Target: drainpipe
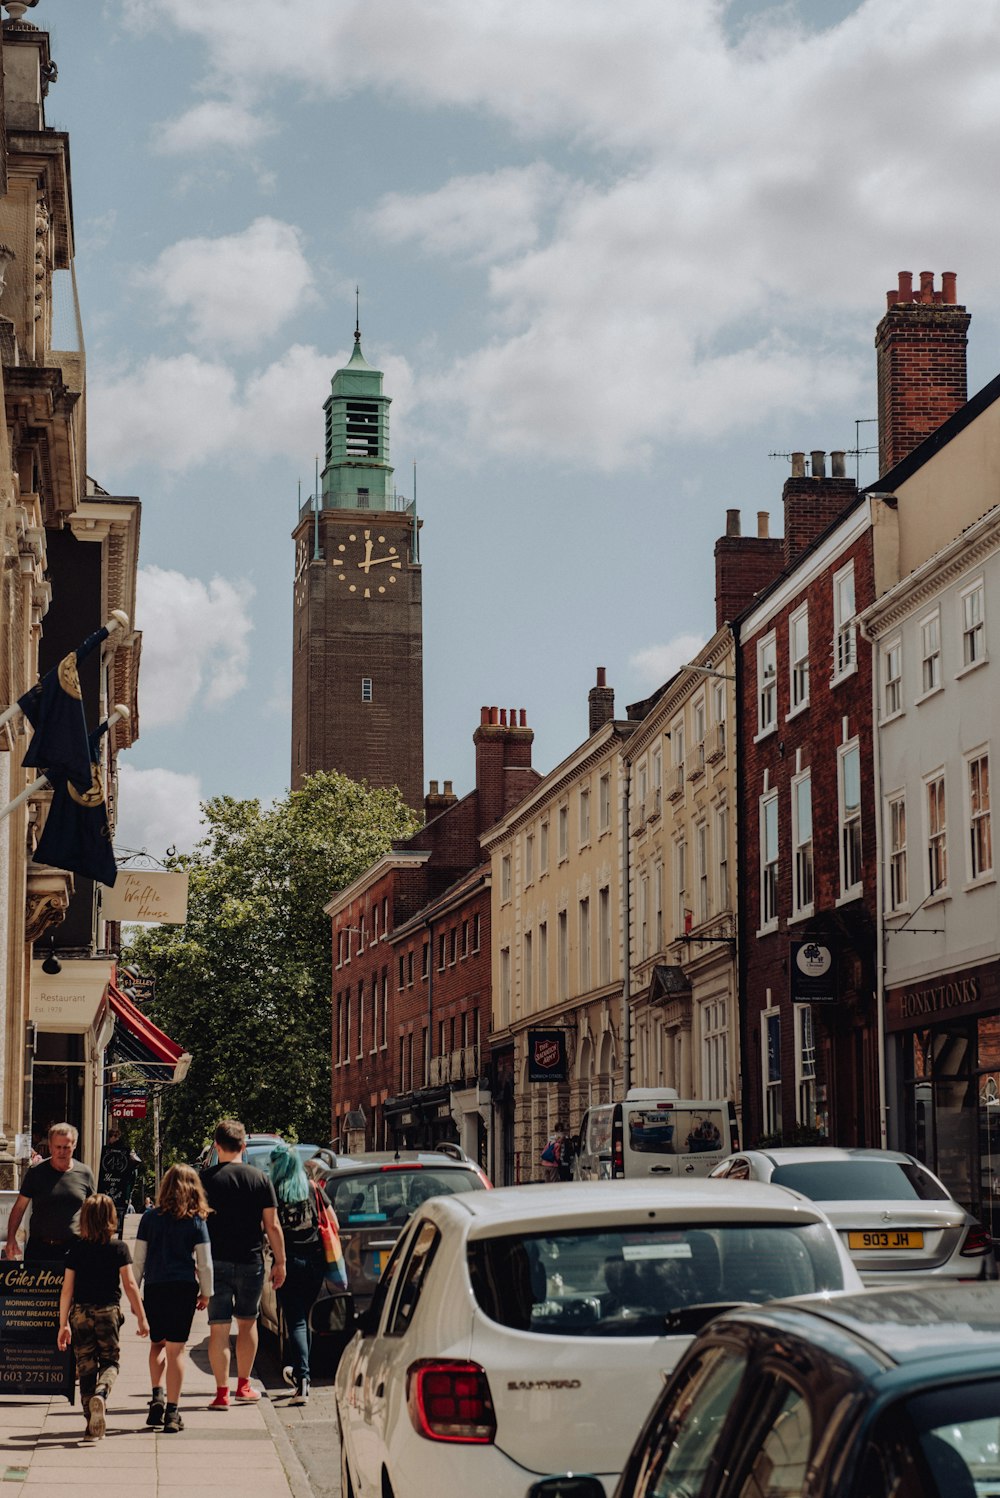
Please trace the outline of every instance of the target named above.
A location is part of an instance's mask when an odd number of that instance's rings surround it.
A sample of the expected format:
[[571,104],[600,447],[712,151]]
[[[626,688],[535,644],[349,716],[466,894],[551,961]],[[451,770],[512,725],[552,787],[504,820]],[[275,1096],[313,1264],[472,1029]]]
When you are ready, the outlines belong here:
[[632,1043],[630,1000],[630,981],[631,959],[630,936],[631,905],[630,894],[630,797],[631,765],[626,753],[623,757],[624,773],[622,804],[623,890],[623,931],[622,942],[623,964],[622,987],[623,1066],[623,1097],[627,1095],[631,1086],[632,1070]]
[[881,655],[877,641],[862,618],[859,622],[862,636],[870,645],[872,652],[872,717],[876,854],[876,959],[877,1081],[880,1148],[888,1148],[885,1007],[886,929],[884,917],[885,883],[883,866],[884,836],[882,813],[882,797],[881,736],[879,731],[880,679]]

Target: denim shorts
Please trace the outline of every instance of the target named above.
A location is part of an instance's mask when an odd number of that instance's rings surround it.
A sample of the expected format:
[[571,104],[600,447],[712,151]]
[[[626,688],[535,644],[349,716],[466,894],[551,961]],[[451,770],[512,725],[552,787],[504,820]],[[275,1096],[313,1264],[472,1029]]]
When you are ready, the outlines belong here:
[[234,1317],[239,1320],[255,1320],[258,1314],[264,1277],[264,1268],[262,1260],[251,1263],[237,1263],[215,1260],[214,1265],[214,1292],[208,1304],[208,1323],[229,1323]]

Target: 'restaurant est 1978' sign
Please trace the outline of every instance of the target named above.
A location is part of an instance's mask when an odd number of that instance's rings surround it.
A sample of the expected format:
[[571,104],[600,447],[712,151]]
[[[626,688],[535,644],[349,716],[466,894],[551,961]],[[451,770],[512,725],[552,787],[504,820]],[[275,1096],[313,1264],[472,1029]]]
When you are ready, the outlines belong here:
[[528,1082],[565,1082],[567,1078],[567,1063],[566,1032],[560,1029],[528,1030]]

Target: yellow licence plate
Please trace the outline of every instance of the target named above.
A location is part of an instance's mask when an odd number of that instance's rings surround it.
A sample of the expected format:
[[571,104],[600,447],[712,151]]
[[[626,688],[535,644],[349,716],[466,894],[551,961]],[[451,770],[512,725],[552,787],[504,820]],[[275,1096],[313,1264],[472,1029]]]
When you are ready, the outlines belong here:
[[872,1231],[853,1231],[848,1233],[848,1247],[852,1250],[887,1250],[922,1249],[924,1245],[923,1231],[879,1230]]

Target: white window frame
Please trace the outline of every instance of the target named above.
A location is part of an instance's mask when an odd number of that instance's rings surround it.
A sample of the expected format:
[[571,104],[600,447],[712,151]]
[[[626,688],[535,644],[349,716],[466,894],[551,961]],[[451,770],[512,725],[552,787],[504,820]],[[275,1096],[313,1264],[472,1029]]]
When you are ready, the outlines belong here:
[[598,904],[599,978],[602,986],[611,982],[612,964],[611,895],[610,886],[606,885],[598,890]]
[[924,777],[925,846],[927,855],[926,870],[928,900],[948,894],[949,884],[947,820],[947,807],[948,801],[945,771],[942,766]]
[[589,845],[591,838],[590,784],[580,786],[578,796],[579,843],[581,847]]
[[702,925],[711,917],[711,893],[709,875],[710,862],[709,847],[709,830],[707,822],[701,821],[695,828],[696,869],[697,887],[697,922]]
[[610,829],[611,821],[611,778],[610,771],[603,771],[599,779],[599,832],[604,833]]
[[583,896],[578,902],[578,944],[579,990],[582,994],[589,992],[592,985],[592,963],[590,901],[589,896]]
[[[791,902],[793,919],[812,915],[814,910],[815,888],[811,769],[807,769],[791,780],[792,874]],[[805,809],[807,814],[803,819],[803,793],[808,797]]]
[[364,703],[373,703],[373,679],[369,677],[363,677],[361,680],[361,701]]
[[699,1006],[701,1022],[701,1096],[708,1098],[726,1098],[729,1091],[729,1074],[728,1053],[729,1049],[728,1000],[724,995],[703,1001]]
[[[992,822],[991,815],[989,750],[983,746],[965,756],[965,781],[968,810],[968,877],[970,882],[977,883],[992,879],[994,871],[992,848]],[[980,772],[976,776],[977,765]]]
[[569,840],[568,836],[569,816],[568,803],[564,803],[558,807],[557,820],[558,852],[558,859],[560,863],[569,858]]
[[881,651],[882,671],[882,722],[889,721],[901,715],[905,710],[903,697],[902,660],[903,645],[901,636],[897,636],[883,644]]
[[856,603],[854,565],[853,560],[833,574],[833,670],[831,685],[838,682],[857,671],[857,644]]
[[524,882],[527,887],[534,881],[534,831],[528,831],[525,836],[524,873]]
[[499,954],[499,988],[500,1012],[499,1019],[501,1028],[511,1024],[512,1015],[511,1004],[512,997],[511,980],[511,956],[509,944],[501,946]]
[[801,1127],[815,1128],[817,1111],[816,1070],[816,1047],[812,1005],[796,1003],[793,1007],[795,1054],[795,1093],[796,1121]]
[[663,907],[664,873],[663,863],[659,859],[654,863],[653,877],[654,899],[653,930],[654,944],[656,953],[662,952],[664,945],[664,911]]
[[547,921],[541,921],[538,926],[538,981],[537,985],[538,993],[538,1007],[543,1008],[547,1007],[549,992],[548,950],[548,926]]
[[512,892],[512,860],[510,852],[504,852],[501,857],[501,903],[506,903],[511,900]]
[[894,913],[909,910],[909,881],[907,835],[907,806],[905,790],[897,790],[887,795],[885,801],[885,842],[887,857],[887,904],[890,911]]
[[778,922],[778,878],[780,866],[780,839],[778,801],[778,793],[776,789],[765,792],[760,798],[759,809],[760,870],[760,933],[776,929]]
[[568,913],[565,908],[557,912],[557,998],[560,1002],[568,999],[570,990]]
[[533,988],[533,933],[530,929],[523,934],[523,964],[522,983],[524,1002],[523,1008],[525,1013],[532,1013],[534,997]]
[[539,876],[548,873],[549,861],[549,819],[547,815],[541,822],[539,828]]
[[777,729],[777,655],[776,634],[773,630],[757,643],[757,689],[758,721],[757,740]]
[[[838,748],[838,818],[840,861],[840,901],[846,901],[854,898],[861,892],[863,884],[863,860],[861,786],[861,757],[859,740],[856,738]],[[857,791],[858,799],[856,809],[848,807],[846,799],[847,760],[857,756]]]
[[936,608],[919,621],[921,688],[916,700],[919,702],[943,689],[941,612]]
[[[782,1127],[781,1092],[782,1083],[781,1032],[781,1020],[780,1011],[775,1005],[763,1010],[760,1015],[761,1033],[761,1076],[763,1108],[763,1131],[767,1136],[779,1133]],[[769,1039],[773,1022],[776,1035],[776,1067],[774,1076],[770,1065]]]
[[808,707],[810,698],[809,627],[808,603],[804,603],[789,616],[789,711],[786,717],[791,718]]
[[675,888],[676,892],[675,915],[675,936],[685,935],[688,893],[687,886],[687,839],[681,838],[676,841],[674,848]]
[[962,661],[959,676],[984,664],[987,658],[985,623],[985,583],[981,577],[961,590],[960,598],[960,620],[962,639]]

